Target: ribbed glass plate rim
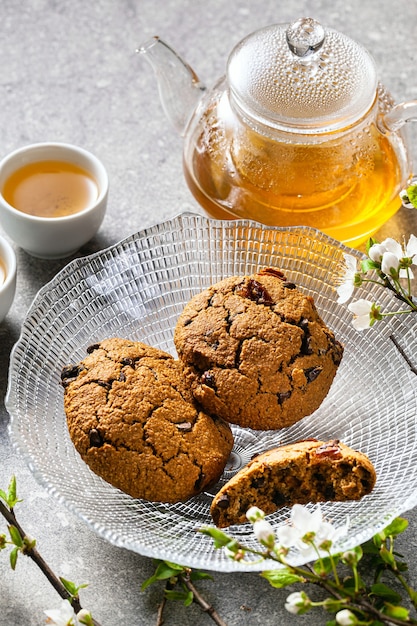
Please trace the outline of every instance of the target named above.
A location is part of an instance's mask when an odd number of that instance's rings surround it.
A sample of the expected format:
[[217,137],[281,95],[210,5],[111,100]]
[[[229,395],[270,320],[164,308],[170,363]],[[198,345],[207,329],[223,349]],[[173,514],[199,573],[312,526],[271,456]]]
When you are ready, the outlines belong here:
[[[213,237],[225,235],[225,242],[231,241],[235,233],[254,233],[261,238],[280,238],[280,245],[288,241],[291,247],[296,241],[307,242],[312,251],[325,249],[325,254],[329,253],[335,264],[340,263],[340,277],[342,273],[343,254],[348,253],[359,259],[363,255],[359,252],[349,248],[311,227],[271,227],[247,220],[218,221],[198,214],[186,212],[179,214],[171,219],[144,229],[107,248],[90,255],[72,260],[46,284],[37,293],[27,313],[20,336],[11,353],[8,386],[5,402],[6,408],[10,415],[9,432],[13,445],[23,457],[36,479],[46,490],[87,523],[92,530],[113,544],[136,552],[145,556],[167,559],[166,546],[125,537],[116,523],[110,528],[84,510],[75,499],[69,500],[50,475],[39,469],[36,458],[31,452],[20,428],[21,422],[25,417],[20,412],[17,400],[16,373],[19,369],[19,360],[25,352],[22,348],[30,345],[32,334],[36,332],[36,321],[39,309],[48,301],[54,298],[56,290],[62,290],[67,283],[73,284],[77,275],[94,265],[95,269],[103,267],[109,259],[122,255],[139,241],[153,241],[157,238],[164,242],[165,233],[178,229],[191,240],[192,235],[208,229]],[[400,319],[392,318],[375,337],[376,344],[393,336],[406,361],[410,353],[409,338],[415,336],[415,324],[413,319],[406,323]],[[379,522],[373,521],[372,527],[363,529],[343,545],[344,550],[364,541],[387,524],[392,518],[417,505],[417,490],[413,489],[395,509],[384,512]],[[259,571],[271,568],[271,562],[240,564],[221,556],[212,549],[214,555],[206,565],[206,569],[225,571]],[[198,554],[186,553],[182,546],[179,551],[171,550],[170,559],[192,567],[201,567],[201,562]],[[391,307],[397,306],[391,295],[377,287],[371,287],[371,293],[388,301]],[[403,375],[410,386],[410,402],[416,402],[417,392],[412,373]],[[242,257],[241,265],[256,263],[256,249],[251,260]],[[233,241],[231,252],[240,255],[239,242]],[[196,255],[205,254],[196,239]],[[295,555],[293,559],[301,564],[303,557]],[[355,337],[356,331],[349,332],[349,337]],[[175,244],[170,238],[167,245]],[[304,258],[303,263],[310,262]],[[362,296],[359,289],[358,297]]]

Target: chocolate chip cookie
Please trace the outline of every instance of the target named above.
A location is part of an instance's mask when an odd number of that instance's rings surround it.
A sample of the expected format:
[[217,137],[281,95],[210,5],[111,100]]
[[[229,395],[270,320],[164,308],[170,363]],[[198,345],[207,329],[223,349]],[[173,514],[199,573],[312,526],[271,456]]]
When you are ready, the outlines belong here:
[[303,293],[276,268],[266,268],[255,275],[241,277],[237,276],[225,279],[192,298],[179,317],[174,336],[176,349],[185,366],[185,372],[195,398],[208,413],[217,415],[230,422],[254,429],[277,429],[291,425],[318,408],[328,392],[343,355],[343,347],[318,314],[312,297]]
[[350,448],[337,440],[328,442],[309,440],[287,445],[265,452],[254,458],[251,462],[224,485],[216,495],[211,506],[211,514],[216,525],[222,527],[247,522],[246,513],[251,506],[258,506],[266,515],[285,505],[290,506],[296,503],[303,504],[311,502],[358,500],[370,493],[376,482],[375,469],[367,456]]
[[61,378],[64,389],[64,405],[70,437],[82,458],[94,472],[116,487],[136,498],[171,503],[187,500],[218,481],[234,444],[230,426],[216,417],[207,415],[197,406],[183,377],[182,364],[165,352],[141,343],[113,337],[91,346],[85,359],[79,364],[63,367]]

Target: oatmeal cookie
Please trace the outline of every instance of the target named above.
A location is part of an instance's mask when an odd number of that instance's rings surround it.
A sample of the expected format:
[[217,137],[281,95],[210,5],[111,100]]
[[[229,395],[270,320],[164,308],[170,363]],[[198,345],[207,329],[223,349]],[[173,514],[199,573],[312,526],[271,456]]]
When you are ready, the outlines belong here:
[[291,425],[317,409],[327,394],[343,355],[343,347],[320,317],[311,296],[304,294],[277,269],[267,268],[255,275],[225,279],[192,298],[179,317],[175,330],[174,341],[180,359],[184,362],[186,374],[194,396],[207,412],[215,414],[232,423],[255,429],[277,429]]
[[211,514],[216,526],[221,527],[247,522],[246,513],[251,506],[256,506],[268,514],[273,512],[282,506],[291,506],[296,503],[303,504],[310,502],[358,500],[370,493],[376,482],[375,469],[367,456],[350,448],[337,440],[327,442],[312,440],[307,440],[276,448],[259,455],[227,482],[216,495],[211,506]]
[[63,367],[61,378],[64,389],[64,405],[70,437],[82,458],[94,472],[116,487],[136,498],[172,503],[186,500],[217,482],[222,473],[233,445],[233,439],[230,426],[220,419],[208,415],[198,408],[184,380],[181,364],[169,354],[141,343],[113,337],[91,346],[85,359],[80,364]]

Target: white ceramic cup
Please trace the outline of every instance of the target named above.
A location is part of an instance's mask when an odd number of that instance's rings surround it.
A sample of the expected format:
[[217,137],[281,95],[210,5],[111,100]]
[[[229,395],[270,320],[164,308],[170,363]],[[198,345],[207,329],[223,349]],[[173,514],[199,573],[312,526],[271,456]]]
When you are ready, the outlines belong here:
[[[23,147],[7,155],[0,163],[0,222],[6,234],[20,247],[35,257],[54,259],[70,256],[91,239],[100,227],[106,211],[108,191],[108,176],[103,164],[91,153],[77,146],[63,143],[39,143]],[[40,217],[28,214],[16,209],[5,200],[2,193],[5,181],[17,170],[30,163],[51,160],[69,162],[82,168],[90,174],[98,185],[98,196],[94,203],[78,213],[60,217]]]
[[0,322],[5,318],[12,304],[14,298],[16,286],[16,257],[13,248],[5,238],[0,236]]

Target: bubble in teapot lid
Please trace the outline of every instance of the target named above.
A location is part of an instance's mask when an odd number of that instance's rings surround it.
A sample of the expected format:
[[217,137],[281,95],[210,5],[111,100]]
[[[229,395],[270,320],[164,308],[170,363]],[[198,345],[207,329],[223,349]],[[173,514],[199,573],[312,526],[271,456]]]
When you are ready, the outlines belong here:
[[314,19],[306,17],[289,24],[276,24],[257,31],[247,37],[236,46],[229,57],[227,75],[232,101],[249,120],[280,129],[303,133],[329,132],[343,128],[355,122],[367,113],[376,98],[377,76],[375,64],[367,50],[350,38],[337,31],[324,27]]

